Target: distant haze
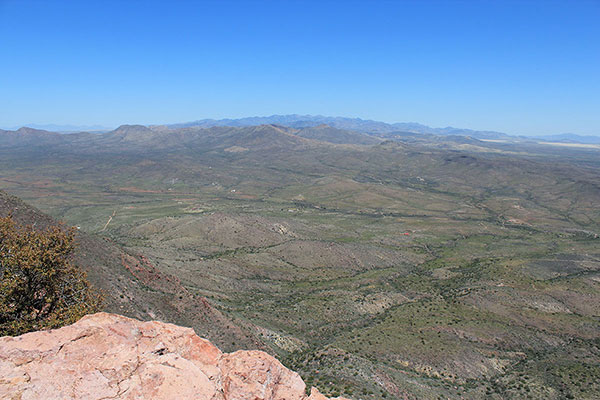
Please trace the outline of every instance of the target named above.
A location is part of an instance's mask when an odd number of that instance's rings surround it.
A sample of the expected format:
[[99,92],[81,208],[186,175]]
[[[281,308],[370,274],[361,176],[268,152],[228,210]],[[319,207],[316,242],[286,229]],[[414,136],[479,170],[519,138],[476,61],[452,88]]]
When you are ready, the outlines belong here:
[[149,0],[143,3],[116,1],[26,1],[0,0],[0,32],[3,61],[0,65],[0,127],[14,127],[22,124],[91,125],[114,127],[124,124],[155,124],[183,122],[204,118],[241,118],[246,116],[295,113],[355,116],[384,122],[414,121],[433,127],[455,127],[502,132],[514,135],[545,135],[572,132],[582,135],[597,135],[600,129],[600,1],[387,1],[247,1],[173,2]]
[[69,132],[92,131],[105,131],[110,130],[115,128],[113,127],[108,127],[100,125],[69,125],[47,124],[42,124],[29,123],[11,127],[7,127],[4,129],[15,130],[21,127],[27,127],[37,129],[50,131],[55,132]]
[[[398,131],[402,131],[425,134],[442,135],[472,136],[481,139],[499,139],[519,136],[534,137],[538,139],[556,142],[571,142],[596,144],[600,143],[600,135],[582,135],[570,133],[557,133],[549,135],[511,135],[501,132],[452,127],[436,128],[413,122],[404,122],[388,123],[380,121],[360,119],[362,118],[335,117],[318,115],[305,115],[292,114],[286,115],[257,116],[253,117],[220,119],[206,119],[170,124],[164,124],[171,128],[178,128],[194,126],[206,127],[219,126],[251,126],[265,124],[273,124],[287,126],[296,128],[313,127],[323,124],[342,129],[373,133],[388,133]],[[11,130],[16,130],[22,126],[56,132],[108,131],[116,127],[107,127],[99,125],[78,125],[36,124],[24,124],[19,126],[5,128]]]

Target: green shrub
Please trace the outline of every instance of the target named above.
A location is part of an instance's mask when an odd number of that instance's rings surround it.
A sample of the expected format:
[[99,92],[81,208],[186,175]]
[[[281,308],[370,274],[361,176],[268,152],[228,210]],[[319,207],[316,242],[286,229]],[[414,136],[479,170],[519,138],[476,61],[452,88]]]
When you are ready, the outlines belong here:
[[72,323],[85,315],[99,310],[101,303],[101,297],[90,285],[84,272],[72,264],[70,260],[74,247],[74,229],[64,230],[57,226],[41,231],[28,227],[18,226],[11,217],[0,218],[0,336],[9,335],[17,335],[31,331],[58,327]]

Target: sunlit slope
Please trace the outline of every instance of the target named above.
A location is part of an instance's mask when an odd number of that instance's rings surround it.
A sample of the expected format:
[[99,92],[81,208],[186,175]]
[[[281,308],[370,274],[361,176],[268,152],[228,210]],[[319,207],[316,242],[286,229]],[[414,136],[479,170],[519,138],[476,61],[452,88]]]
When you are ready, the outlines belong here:
[[[594,153],[553,149],[545,153],[538,146],[517,148],[461,140],[404,142],[387,141],[366,146],[297,136],[298,129],[270,126],[168,129],[164,128],[124,127],[102,136],[78,135],[37,149],[6,146],[0,150],[0,185],[60,219],[117,242],[130,254],[143,254],[161,274],[176,277],[190,295],[206,298],[215,309],[244,326],[314,385],[356,398],[461,398],[596,398],[599,389],[600,285],[600,164]],[[240,346],[240,339],[231,337],[228,346]],[[178,310],[193,315],[193,306]]]

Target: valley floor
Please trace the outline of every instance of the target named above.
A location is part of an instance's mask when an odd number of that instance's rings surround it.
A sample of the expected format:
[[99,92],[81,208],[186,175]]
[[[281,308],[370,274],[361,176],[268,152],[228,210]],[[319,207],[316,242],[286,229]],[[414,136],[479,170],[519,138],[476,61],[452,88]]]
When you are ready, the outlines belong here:
[[[304,150],[255,151],[246,143],[244,152],[137,153],[130,155],[61,156],[30,160],[6,153],[0,162],[0,187],[51,214],[125,250],[124,263],[148,296],[169,296],[168,307],[136,306],[142,317],[171,320],[192,314],[204,303],[234,331],[212,331],[198,322],[170,321],[190,325],[226,351],[251,346],[267,350],[328,396],[343,396],[356,399],[407,398],[411,399],[480,398],[594,399],[600,396],[600,167],[589,160],[582,164],[567,158],[547,163],[534,158],[412,148],[397,144],[385,143],[373,146],[310,147]],[[168,290],[166,281],[147,280],[151,274],[175,278],[185,297]]]

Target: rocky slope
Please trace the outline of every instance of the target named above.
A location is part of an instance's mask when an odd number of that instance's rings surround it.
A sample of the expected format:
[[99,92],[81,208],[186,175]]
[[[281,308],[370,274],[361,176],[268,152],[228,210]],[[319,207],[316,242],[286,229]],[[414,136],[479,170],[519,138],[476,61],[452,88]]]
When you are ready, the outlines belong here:
[[[143,320],[160,319],[192,327],[201,335],[225,350],[238,349],[231,344],[236,342],[241,348],[268,349],[253,333],[253,328],[245,326],[243,322],[234,320],[217,309],[204,297],[194,296],[183,286],[177,277],[160,271],[142,254],[128,252],[120,246],[112,241],[88,234],[82,231],[77,231],[73,262],[86,272],[90,281],[104,296],[104,311],[112,312]],[[0,190],[0,217],[11,215],[17,223],[40,229],[59,224],[59,222],[17,198]]]
[[305,384],[297,373],[289,370],[273,357],[261,351],[237,351],[233,353],[223,353],[208,341],[197,336],[192,329],[155,321],[143,322],[109,313],[98,313],[83,318],[75,324],[54,330],[34,332],[17,337],[0,337],[0,399],[158,399],[255,400],[324,400],[328,399],[313,388],[309,397],[305,393]]

